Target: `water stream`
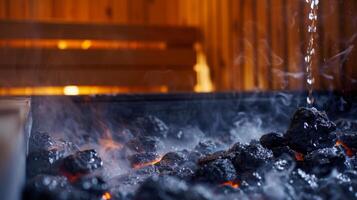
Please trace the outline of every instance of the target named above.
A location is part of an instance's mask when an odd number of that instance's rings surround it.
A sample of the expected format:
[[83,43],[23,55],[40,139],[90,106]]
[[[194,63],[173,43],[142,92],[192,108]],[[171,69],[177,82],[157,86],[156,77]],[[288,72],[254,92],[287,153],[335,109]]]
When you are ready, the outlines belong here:
[[312,70],[313,70],[313,56],[314,56],[316,52],[315,48],[316,42],[317,26],[318,8],[319,0],[305,0],[309,7],[308,20],[308,43],[305,58],[304,57],[306,64],[306,84],[308,92],[307,100],[307,104],[310,108],[313,105],[315,100],[313,96],[313,91],[315,79],[314,78]]

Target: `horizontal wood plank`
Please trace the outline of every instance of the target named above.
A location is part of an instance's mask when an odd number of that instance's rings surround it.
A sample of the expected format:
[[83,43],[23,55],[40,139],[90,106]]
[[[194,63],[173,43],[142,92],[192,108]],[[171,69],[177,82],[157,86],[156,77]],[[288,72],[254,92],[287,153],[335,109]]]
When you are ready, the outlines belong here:
[[0,48],[0,68],[7,68],[10,66],[21,68],[21,66],[25,67],[36,66],[39,68],[53,68],[77,66],[83,66],[86,68],[91,68],[101,66],[124,66],[128,67],[143,66],[164,66],[179,67],[188,66],[192,68],[196,61],[196,56],[194,50],[186,49],[154,50],[73,50],[45,49],[23,48]]
[[123,25],[79,23],[42,22],[28,21],[16,21],[0,20],[0,39],[81,39],[104,40],[114,40],[137,41],[159,41],[177,44],[183,43],[185,44],[189,43],[193,44],[194,42],[198,41],[200,36],[197,28],[182,26],[177,26],[133,25]]
[[196,73],[192,70],[179,71],[169,70],[113,70],[88,70],[84,71],[80,70],[27,70],[9,69],[7,70],[0,70],[0,86],[5,87],[40,86],[54,86],[77,85],[115,86],[167,86],[170,88],[193,88],[196,81]]

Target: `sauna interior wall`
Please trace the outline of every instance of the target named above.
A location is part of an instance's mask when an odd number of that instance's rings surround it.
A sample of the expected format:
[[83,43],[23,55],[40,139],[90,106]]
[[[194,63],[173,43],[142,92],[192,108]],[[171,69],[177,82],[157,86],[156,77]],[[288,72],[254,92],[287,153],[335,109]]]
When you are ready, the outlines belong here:
[[[137,24],[159,24],[180,26],[191,25],[201,28],[204,35],[204,47],[211,70],[211,75],[217,90],[251,90],[255,89],[270,90],[289,89],[298,90],[304,87],[303,77],[304,67],[303,54],[306,44],[306,30],[307,8],[304,0],[0,0],[0,19],[26,19],[46,21],[51,20],[61,20],[77,22],[91,22]],[[357,53],[355,49],[357,28],[357,0],[324,0],[320,1],[318,38],[319,46],[317,50],[318,54],[315,62],[319,67],[314,69],[316,80],[316,87],[322,89],[337,89],[352,90],[357,88],[357,68],[355,64],[357,60]]]

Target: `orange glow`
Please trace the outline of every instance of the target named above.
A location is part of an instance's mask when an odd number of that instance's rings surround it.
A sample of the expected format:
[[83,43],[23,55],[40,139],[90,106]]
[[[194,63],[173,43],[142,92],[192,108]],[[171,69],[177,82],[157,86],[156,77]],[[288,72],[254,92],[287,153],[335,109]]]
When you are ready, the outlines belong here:
[[8,87],[0,88],[0,96],[18,96],[41,95],[77,95],[112,94],[128,93],[133,92],[137,93],[150,92],[155,92],[164,93],[168,92],[168,86],[139,87],[131,87],[109,86],[67,86],[61,87],[63,86],[45,87]]
[[235,189],[239,188],[239,183],[232,181],[228,181],[226,182],[221,184],[221,186],[229,186]]
[[354,151],[341,141],[339,139],[336,143],[336,146],[341,146],[345,149],[346,153],[347,156],[349,157],[353,157],[354,153]]
[[295,152],[295,159],[298,161],[303,161],[304,159],[304,154],[297,152]]
[[105,192],[102,196],[102,199],[105,200],[110,200],[111,198],[111,194],[109,192]]
[[68,45],[66,41],[60,40],[57,45],[57,48],[63,50],[67,49],[68,47]]
[[118,150],[122,148],[123,146],[123,145],[111,139],[101,139],[100,138],[99,143],[101,146],[102,147],[106,150]]
[[84,40],[81,45],[81,48],[85,50],[90,48],[92,46],[92,42],[89,40]]
[[133,167],[134,169],[138,169],[148,166],[154,165],[159,162],[161,161],[162,157],[161,155],[160,157],[159,157],[156,159],[152,161],[144,163],[134,165]]
[[76,86],[65,86],[63,90],[63,93],[66,95],[78,95],[79,93],[79,88]]
[[0,47],[21,48],[37,48],[58,49],[62,50],[71,49],[81,49],[85,50],[90,49],[151,49],[162,50],[166,49],[166,43],[158,41],[159,42],[141,41],[132,41],[110,40],[69,40],[47,39],[33,39],[29,40],[23,39],[11,39],[9,40],[0,40]]

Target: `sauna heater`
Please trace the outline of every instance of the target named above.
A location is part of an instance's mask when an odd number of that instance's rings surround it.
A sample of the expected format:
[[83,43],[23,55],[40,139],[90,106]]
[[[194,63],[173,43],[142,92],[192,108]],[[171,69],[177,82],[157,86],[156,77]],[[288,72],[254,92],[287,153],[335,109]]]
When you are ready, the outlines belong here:
[[357,100],[355,94],[324,93],[320,92],[315,94],[317,100],[313,108],[306,108],[306,94],[289,92],[265,92],[263,93],[223,93],[203,94],[193,93],[148,95],[86,96],[39,96],[31,98],[31,110],[27,119],[32,124],[27,136],[28,147],[26,151],[26,173],[23,177],[26,181],[18,186],[19,195],[24,199],[93,199],[144,200],[154,199],[163,200],[260,199],[354,199],[357,194],[356,147],[357,141]]

